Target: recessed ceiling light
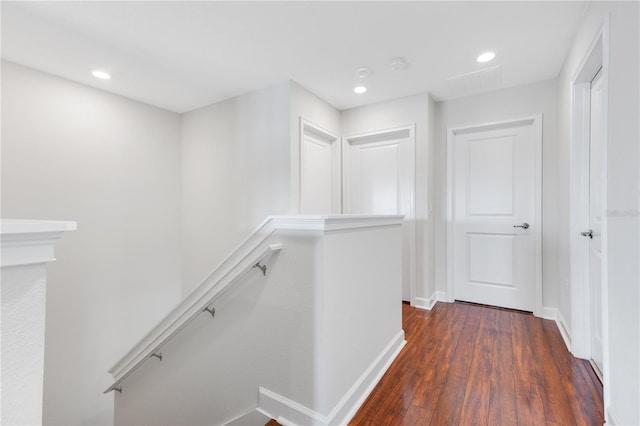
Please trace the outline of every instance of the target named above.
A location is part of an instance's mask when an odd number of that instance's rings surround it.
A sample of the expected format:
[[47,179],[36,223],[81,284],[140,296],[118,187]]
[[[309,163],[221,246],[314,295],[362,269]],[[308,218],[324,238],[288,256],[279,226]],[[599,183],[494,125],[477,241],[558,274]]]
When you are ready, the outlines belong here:
[[362,94],[366,92],[367,90],[367,88],[363,86],[357,86],[352,90],[357,94]]
[[99,70],[91,70],[92,75],[98,79],[107,80],[111,79],[111,76],[107,72]]
[[478,56],[477,59],[478,62],[483,63],[490,61],[496,57],[494,56],[496,56],[494,52],[485,52]]

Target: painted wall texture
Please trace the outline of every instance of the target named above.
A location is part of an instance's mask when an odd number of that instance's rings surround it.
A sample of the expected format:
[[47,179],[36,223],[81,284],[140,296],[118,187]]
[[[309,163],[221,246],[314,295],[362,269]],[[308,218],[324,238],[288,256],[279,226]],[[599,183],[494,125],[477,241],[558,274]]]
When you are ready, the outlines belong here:
[[72,220],[78,222],[78,231],[69,234],[57,246],[58,261],[49,265],[47,286],[43,422],[50,425],[113,424],[113,396],[101,394],[110,384],[109,367],[180,299],[180,116],[166,111],[7,62],[2,62],[2,146],[1,181],[3,218]]

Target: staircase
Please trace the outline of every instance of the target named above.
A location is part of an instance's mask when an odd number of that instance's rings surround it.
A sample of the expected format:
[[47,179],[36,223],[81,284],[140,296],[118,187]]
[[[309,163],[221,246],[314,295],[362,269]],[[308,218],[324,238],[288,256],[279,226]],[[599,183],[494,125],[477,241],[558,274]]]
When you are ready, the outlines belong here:
[[401,323],[401,285],[402,279],[401,216],[337,216],[288,216],[270,217],[111,369],[114,382],[105,392],[115,392],[115,423],[124,425],[263,424],[274,418],[280,424],[318,425],[344,424],[351,418],[405,343]]

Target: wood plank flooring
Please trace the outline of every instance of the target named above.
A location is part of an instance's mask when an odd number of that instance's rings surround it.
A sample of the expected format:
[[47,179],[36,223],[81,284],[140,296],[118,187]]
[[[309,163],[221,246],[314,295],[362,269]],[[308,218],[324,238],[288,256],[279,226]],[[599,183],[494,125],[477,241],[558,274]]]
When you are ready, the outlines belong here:
[[574,358],[567,350],[555,323],[520,312],[456,302],[452,304],[439,303],[430,311],[419,310],[403,303],[403,325],[406,335],[407,344],[353,419],[350,425],[602,425],[604,420],[601,384],[587,361]]

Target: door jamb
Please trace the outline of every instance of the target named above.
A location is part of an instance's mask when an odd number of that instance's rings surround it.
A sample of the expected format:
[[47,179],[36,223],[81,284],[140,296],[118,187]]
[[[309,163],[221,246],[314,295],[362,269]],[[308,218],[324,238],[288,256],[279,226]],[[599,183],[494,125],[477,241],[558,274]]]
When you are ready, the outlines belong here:
[[410,304],[414,307],[416,303],[417,283],[416,242],[417,238],[415,230],[416,212],[416,204],[415,183],[416,175],[415,170],[416,154],[415,131],[415,122],[413,124],[369,132],[349,135],[342,138],[343,160],[342,180],[343,194],[342,204],[344,212],[348,205],[347,199],[348,195],[346,190],[344,190],[344,183],[349,171],[349,158],[348,149],[352,142],[359,141],[374,140],[378,141],[391,140],[400,135],[409,133],[407,137],[409,146],[409,200],[409,214],[404,218],[407,220],[409,228],[408,232],[410,236],[409,241],[409,282]]
[[455,214],[453,201],[455,156],[453,146],[456,135],[470,132],[494,130],[522,125],[531,125],[534,132],[535,157],[534,162],[535,178],[535,217],[532,221],[536,255],[535,268],[535,293],[534,316],[543,317],[542,294],[542,250],[541,246],[542,224],[542,112],[533,116],[496,122],[484,123],[452,127],[447,127],[447,139],[446,210],[446,268],[447,302],[454,302],[454,282],[453,278],[454,268],[454,254],[453,221]]

